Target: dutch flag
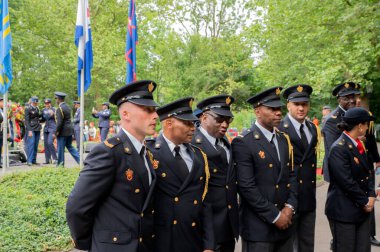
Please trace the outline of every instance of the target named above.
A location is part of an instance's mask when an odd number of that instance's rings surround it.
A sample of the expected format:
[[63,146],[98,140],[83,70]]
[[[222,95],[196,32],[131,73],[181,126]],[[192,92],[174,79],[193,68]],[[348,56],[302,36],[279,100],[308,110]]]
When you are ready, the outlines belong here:
[[78,7],[76,24],[75,37],[75,43],[78,49],[78,96],[80,96],[82,73],[84,76],[84,92],[87,91],[91,83],[91,70],[93,66],[92,38],[91,34],[90,17],[90,11],[89,7],[88,0],[78,0]]

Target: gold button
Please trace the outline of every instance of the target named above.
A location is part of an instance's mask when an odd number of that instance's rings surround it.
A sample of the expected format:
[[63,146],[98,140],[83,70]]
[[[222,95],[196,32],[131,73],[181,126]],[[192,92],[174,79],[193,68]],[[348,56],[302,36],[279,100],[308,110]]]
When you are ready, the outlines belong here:
[[287,184],[287,187],[290,188],[290,184]]
[[279,204],[275,204],[276,208],[278,205]]
[[304,182],[301,180],[298,182],[301,184]]
[[145,216],[144,215],[144,213],[141,213],[141,217]]
[[174,199],[175,202],[178,202],[179,200],[178,196],[177,198],[176,196]]
[[154,238],[155,236],[155,234],[154,234],[150,237]]
[[232,209],[232,207],[229,203],[228,208],[228,209]]
[[117,237],[113,237],[113,242],[117,242],[118,238],[117,240]]
[[313,183],[315,183],[314,179],[312,182]]
[[140,189],[138,187],[136,190],[135,188],[135,193],[139,193],[140,191]]
[[152,214],[154,214],[154,212],[156,211],[152,210]]
[[177,220],[174,220],[173,223],[175,226],[177,224]]
[[280,188],[279,187],[279,185],[276,185],[276,189]]
[[198,201],[196,200],[194,200],[194,205],[197,205],[198,203]]
[[302,167],[302,164],[298,165],[301,167]]
[[361,182],[365,181],[363,180],[362,178]]
[[370,177],[366,177],[366,180],[370,179],[368,178]]
[[215,169],[214,167],[213,172],[216,173],[217,171],[216,167]]
[[162,173],[161,177],[162,176],[164,179],[166,177],[166,173]]
[[289,166],[289,162],[288,161],[287,166]]
[[312,167],[316,166],[314,165],[316,164],[312,164]]
[[235,182],[237,186],[238,182],[238,181]]
[[272,168],[273,166],[273,164],[269,164],[269,167]]
[[192,227],[195,227],[196,225],[196,223],[194,222],[192,222]]
[[200,178],[201,182],[203,180],[203,176],[201,176]]
[[224,187],[227,189],[229,189],[229,186],[227,185]]
[[141,236],[139,239],[140,244],[143,240],[143,238]]

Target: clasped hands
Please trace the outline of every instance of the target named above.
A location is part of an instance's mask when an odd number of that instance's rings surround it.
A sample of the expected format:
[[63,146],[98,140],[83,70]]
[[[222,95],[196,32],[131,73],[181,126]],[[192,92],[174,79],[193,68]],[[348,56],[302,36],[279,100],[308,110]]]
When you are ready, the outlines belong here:
[[285,206],[281,211],[280,218],[279,216],[278,220],[274,223],[278,229],[283,230],[287,229],[292,223],[293,212],[291,208],[287,206]]

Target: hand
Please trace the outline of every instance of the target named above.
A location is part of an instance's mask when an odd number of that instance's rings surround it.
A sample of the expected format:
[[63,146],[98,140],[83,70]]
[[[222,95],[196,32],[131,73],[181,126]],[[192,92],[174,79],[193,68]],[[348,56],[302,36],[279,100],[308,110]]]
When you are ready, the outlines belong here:
[[33,135],[32,131],[28,131],[28,137],[32,137]]
[[202,252],[214,252],[214,250],[209,250],[207,249]]
[[376,168],[380,167],[380,162],[376,162],[375,165]]
[[289,221],[290,221],[288,216],[287,216],[281,212],[279,219],[274,223],[278,229],[283,230],[287,229],[289,226]]
[[368,213],[372,212],[373,208],[374,208],[375,198],[373,197],[369,197],[368,200],[369,200],[367,204],[367,205],[364,206],[363,210]]
[[293,216],[293,212],[291,208],[287,206],[286,206],[282,209],[281,214],[285,214],[289,219],[291,225],[291,220]]
[[380,189],[376,189],[376,193],[377,197],[380,197]]

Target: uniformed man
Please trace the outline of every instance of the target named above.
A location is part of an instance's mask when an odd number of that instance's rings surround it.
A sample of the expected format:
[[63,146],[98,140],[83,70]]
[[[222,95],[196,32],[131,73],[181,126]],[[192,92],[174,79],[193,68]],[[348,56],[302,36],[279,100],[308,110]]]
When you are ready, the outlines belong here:
[[80,103],[79,101],[75,101],[73,102],[74,106],[75,112],[73,120],[74,128],[74,136],[76,141],[76,145],[78,150],[80,149],[80,115],[81,117],[80,110]]
[[209,177],[206,154],[196,147],[190,144],[194,133],[195,128],[194,123],[197,119],[192,113],[192,106],[193,98],[184,98],[161,107],[157,111],[161,121],[163,129],[163,133],[158,136],[156,141],[152,140],[148,141],[148,147],[152,150],[154,158],[153,164],[157,177],[157,185],[154,204],[155,212],[155,240],[154,251],[157,252],[192,252],[213,251],[215,246],[214,241],[212,218],[212,211],[210,203],[206,200]]
[[29,106],[25,109],[25,121],[26,131],[28,135],[27,146],[28,144],[27,151],[28,149],[27,158],[27,165],[31,166],[32,165],[39,165],[36,161],[37,154],[38,150],[38,146],[40,138],[41,124],[40,125],[41,116],[40,111],[38,107],[38,101],[39,103],[38,97],[34,96],[32,97],[31,98],[31,102]]
[[111,111],[109,108],[109,104],[108,102],[104,102],[102,105],[103,110],[98,112],[97,110],[93,109],[92,114],[93,117],[95,118],[99,118],[99,122],[98,126],[100,130],[101,143],[102,142],[104,142],[107,137],[110,126],[110,121]]
[[294,167],[298,181],[298,204],[297,213],[294,219],[294,225],[296,230],[294,244],[294,251],[306,252],[310,251],[314,251],[315,227],[316,213],[316,164],[317,162],[316,149],[318,142],[318,129],[313,123],[305,119],[310,109],[310,96],[313,90],[311,86],[307,85],[295,85],[284,90],[283,96],[287,101],[287,105],[288,113],[282,121],[280,125],[279,129],[287,134],[290,138],[293,147]]
[[57,102],[58,106],[55,116],[56,118],[56,133],[58,148],[58,157],[57,166],[64,166],[64,153],[65,147],[79,165],[79,159],[80,159],[78,151],[72,145],[72,141],[73,129],[71,121],[71,110],[69,106],[63,101],[68,94],[61,92],[55,92],[55,98]]
[[86,158],[83,169],[69,197],[66,208],[67,221],[76,248],[83,250],[98,251],[127,252],[149,252],[153,251],[154,232],[153,227],[153,217],[155,213],[152,202],[152,198],[156,180],[156,176],[151,163],[153,156],[144,146],[144,139],[146,135],[151,135],[155,132],[156,122],[158,117],[155,109],[158,105],[153,101],[153,93],[157,85],[152,81],[142,80],[134,82],[115,91],[110,97],[110,102],[118,107],[121,129],[117,135],[94,147]]
[[340,84],[333,89],[332,95],[337,97],[339,103],[337,108],[328,115],[326,122],[322,130],[324,139],[325,152],[325,156],[323,164],[323,173],[325,181],[329,181],[329,176],[327,162],[327,157],[329,153],[331,146],[341,135],[341,131],[337,128],[337,124],[341,122],[341,118],[348,109],[356,106],[356,95],[360,93],[360,85],[353,82],[345,82],[347,83]]
[[291,160],[292,153],[289,137],[275,128],[281,123],[281,108],[282,104],[280,100],[281,87],[275,87],[264,91],[248,99],[248,103],[252,104],[256,115],[256,121],[250,129],[246,131],[245,135],[236,137],[232,143],[233,156],[236,164],[238,189],[241,201],[240,210],[240,234],[242,238],[242,252],[283,251],[293,251],[292,240],[292,223],[293,215],[297,207],[297,183]]
[[208,200],[212,203],[214,232],[217,245],[216,251],[221,252],[233,252],[235,248],[235,240],[239,237],[238,219],[237,188],[236,181],[236,172],[234,167],[231,147],[226,135],[227,130],[233,119],[233,115],[230,110],[230,106],[234,101],[234,97],[227,95],[218,95],[206,99],[198,103],[197,107],[200,111],[200,127],[198,127],[193,138],[193,144],[201,149],[207,154],[210,173]]
[[43,131],[44,136],[45,158],[45,164],[55,163],[57,162],[57,158],[56,149],[54,145],[54,143],[56,128],[55,113],[56,109],[51,105],[51,99],[47,98],[44,101],[45,108],[43,109],[42,110],[42,122],[46,122],[45,123]]

